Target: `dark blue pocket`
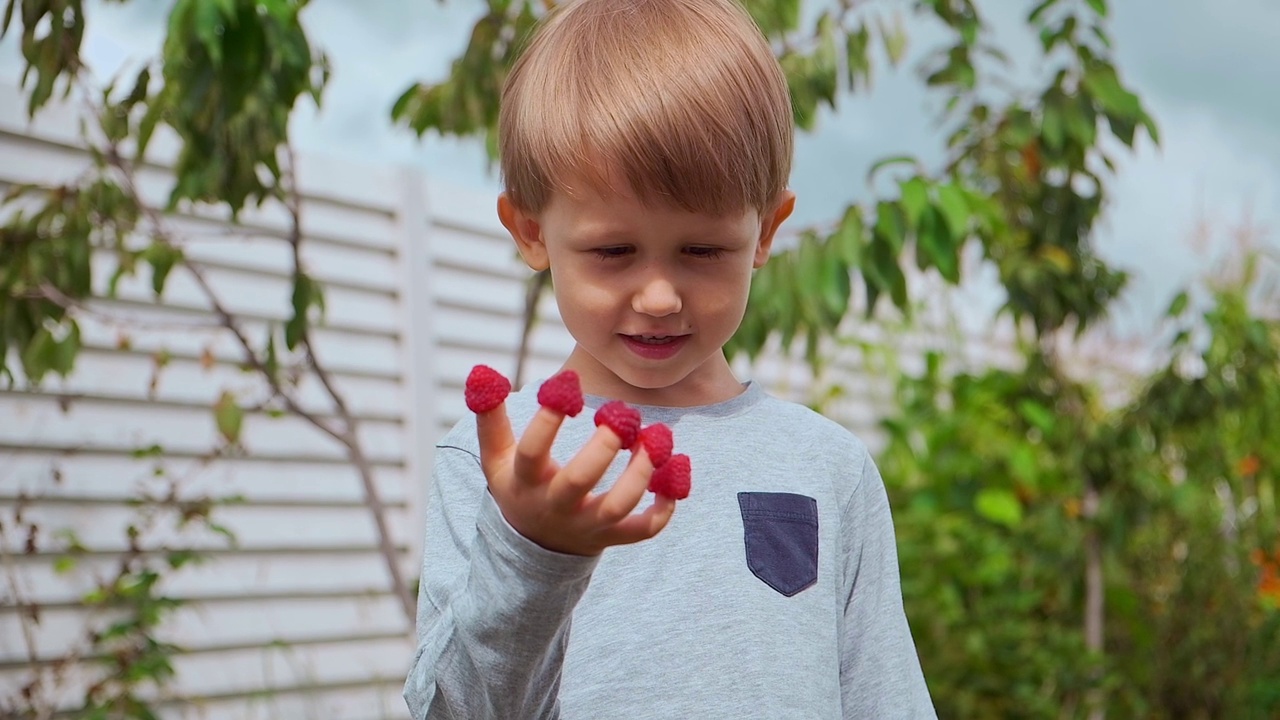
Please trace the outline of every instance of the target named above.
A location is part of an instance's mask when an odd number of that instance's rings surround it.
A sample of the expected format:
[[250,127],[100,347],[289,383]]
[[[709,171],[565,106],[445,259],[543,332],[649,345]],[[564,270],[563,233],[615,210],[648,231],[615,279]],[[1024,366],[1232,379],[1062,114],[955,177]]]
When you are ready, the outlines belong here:
[[752,573],[770,587],[785,596],[791,597],[814,584],[817,580],[818,558],[818,523],[817,504],[814,498],[793,493],[739,492],[738,498],[743,521],[747,564]]

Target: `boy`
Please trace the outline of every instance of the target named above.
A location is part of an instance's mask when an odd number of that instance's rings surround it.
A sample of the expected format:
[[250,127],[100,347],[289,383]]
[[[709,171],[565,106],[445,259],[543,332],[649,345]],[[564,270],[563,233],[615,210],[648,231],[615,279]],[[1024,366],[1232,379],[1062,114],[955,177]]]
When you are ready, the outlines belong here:
[[[765,264],[776,229],[792,211],[795,196],[786,188],[793,148],[788,87],[765,38],[735,0],[572,0],[551,13],[506,81],[500,119],[500,154],[506,190],[498,200],[498,214],[531,269],[550,269],[561,314],[577,345],[563,366],[579,376],[587,411],[568,415],[539,405],[533,385],[462,421],[440,442],[429,500],[416,652],[404,692],[413,717],[530,719],[677,718],[934,718],[934,714],[902,607],[892,521],[882,481],[864,446],[839,425],[736,379],[721,349],[742,320],[753,269]],[[653,466],[643,446],[623,454],[620,435],[590,418],[608,400],[622,400],[673,431],[676,449],[692,458],[693,492],[679,504],[660,494],[643,507]]]

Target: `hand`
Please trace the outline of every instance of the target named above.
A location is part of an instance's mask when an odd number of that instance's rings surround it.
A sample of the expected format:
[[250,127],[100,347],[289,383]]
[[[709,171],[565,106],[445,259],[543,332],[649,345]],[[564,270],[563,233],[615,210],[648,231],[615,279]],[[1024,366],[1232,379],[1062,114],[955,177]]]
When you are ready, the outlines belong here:
[[638,542],[653,537],[666,526],[675,509],[675,500],[658,495],[653,505],[640,514],[632,514],[647,489],[653,468],[646,451],[639,447],[615,485],[605,493],[591,493],[621,448],[619,437],[606,426],[600,426],[578,454],[562,468],[551,459],[550,452],[564,415],[541,406],[522,437],[516,442],[504,404],[476,416],[482,468],[491,493],[508,523],[526,538],[551,551],[588,556],[601,554],[607,547]]

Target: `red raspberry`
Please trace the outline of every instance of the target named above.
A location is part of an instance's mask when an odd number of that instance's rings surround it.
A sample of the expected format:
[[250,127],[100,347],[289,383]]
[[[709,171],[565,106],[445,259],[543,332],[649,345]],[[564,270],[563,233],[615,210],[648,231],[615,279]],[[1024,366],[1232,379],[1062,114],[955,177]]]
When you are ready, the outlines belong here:
[[479,413],[487,412],[494,409],[503,403],[511,391],[511,383],[507,378],[492,368],[484,365],[476,365],[469,374],[465,386],[465,398],[467,406],[472,412]]
[[655,471],[651,477],[648,489],[654,493],[678,500],[687,499],[691,488],[691,464],[689,456],[684,454],[675,454]]
[[582,410],[584,404],[579,377],[574,370],[565,370],[544,382],[538,393],[538,400],[541,405],[564,415],[572,417],[578,415]]
[[622,447],[628,449],[633,447],[640,435],[641,415],[639,411],[629,406],[625,402],[616,400],[605,403],[597,410],[594,420],[596,426],[606,425],[619,437]]
[[640,434],[640,441],[647,452],[652,464],[655,468],[660,467],[670,459],[673,448],[673,436],[671,431],[665,424],[657,423],[643,429]]

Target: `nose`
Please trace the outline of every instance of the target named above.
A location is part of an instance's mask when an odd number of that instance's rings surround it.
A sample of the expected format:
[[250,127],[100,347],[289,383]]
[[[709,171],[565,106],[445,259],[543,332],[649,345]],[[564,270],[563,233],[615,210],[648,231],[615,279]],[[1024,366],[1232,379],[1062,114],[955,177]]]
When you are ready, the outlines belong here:
[[632,307],[635,312],[655,317],[663,317],[681,312],[682,306],[681,296],[673,282],[662,273],[654,272],[646,275],[633,295],[632,302]]

